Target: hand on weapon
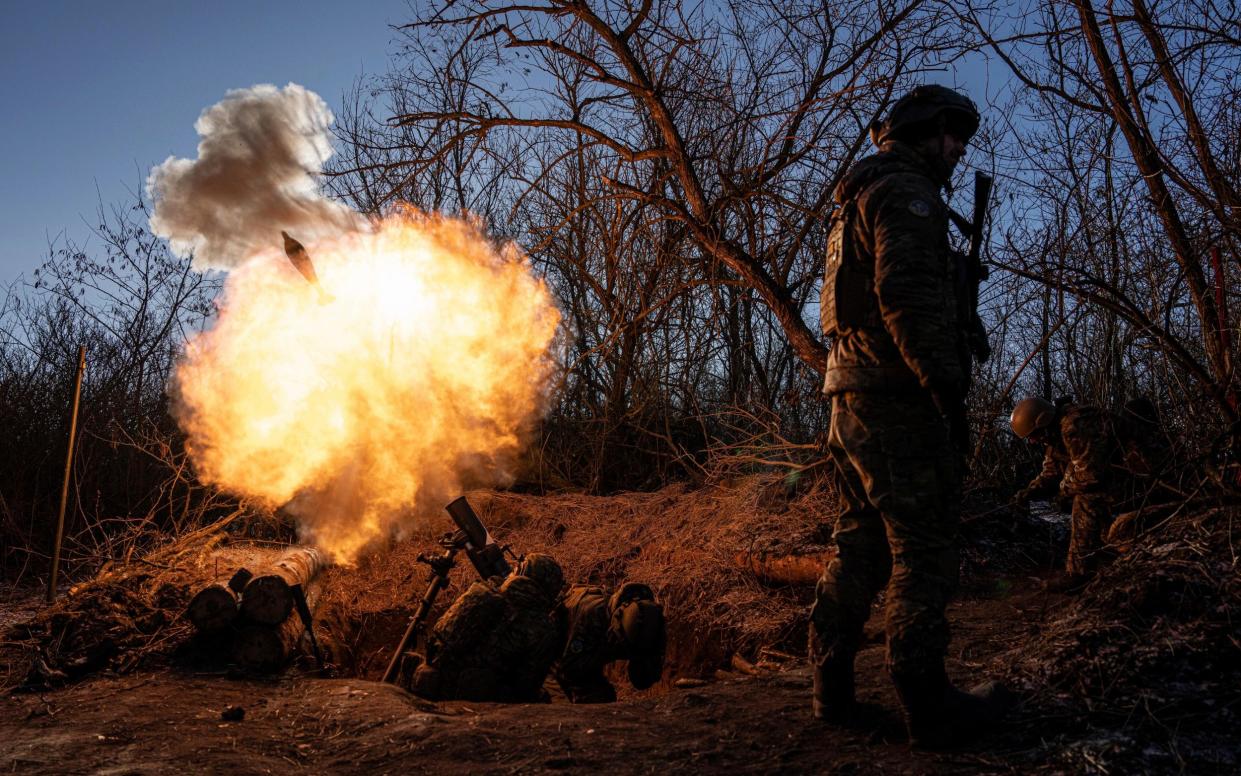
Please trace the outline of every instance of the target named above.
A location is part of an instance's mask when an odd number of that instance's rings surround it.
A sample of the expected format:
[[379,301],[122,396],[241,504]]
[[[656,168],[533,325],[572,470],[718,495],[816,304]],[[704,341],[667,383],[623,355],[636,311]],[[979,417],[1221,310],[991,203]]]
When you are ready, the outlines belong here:
[[986,362],[991,354],[987,333],[978,313],[979,287],[989,276],[988,268],[981,262],[981,249],[986,215],[991,194],[992,178],[981,172],[975,172],[974,199],[972,219],[968,220],[950,210],[952,219],[969,238],[969,249],[963,258],[960,312],[968,346],[979,362]]
[[507,576],[511,568],[503,556],[509,549],[495,542],[463,496],[448,504],[446,509],[459,528],[455,531],[447,533],[439,539],[439,543],[445,550],[444,554],[432,556],[420,554],[416,560],[429,566],[431,570],[430,583],[416,611],[396,648],[381,681],[388,682],[395,680],[400,662],[411,642],[424,625],[439,593],[448,584],[448,575],[455,566],[457,553],[464,550],[482,579]]

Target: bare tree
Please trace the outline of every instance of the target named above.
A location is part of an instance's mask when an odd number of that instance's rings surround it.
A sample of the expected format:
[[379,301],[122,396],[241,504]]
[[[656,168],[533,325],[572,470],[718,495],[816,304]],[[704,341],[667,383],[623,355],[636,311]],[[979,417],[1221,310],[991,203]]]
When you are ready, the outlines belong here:
[[71,382],[79,345],[88,350],[71,506],[65,529],[68,559],[107,560],[117,538],[145,516],[146,541],[184,524],[191,505],[203,506],[214,497],[192,481],[164,393],[168,378],[188,333],[203,326],[212,314],[218,279],[190,270],[190,261],[177,258],[145,228],[146,211],[140,199],[130,206],[100,212],[95,234],[101,246],[92,249],[68,243],[55,247],[28,287],[10,289],[0,310],[0,419],[8,436],[0,464],[0,567],[7,572],[23,569],[48,540],[59,494]]
[[[1238,112],[1236,106],[1241,60],[1235,4],[1197,3],[1150,6],[1135,0],[1122,10],[1110,2],[1102,11],[1085,0],[1033,4],[1006,17],[997,6],[977,5],[963,14],[989,51],[1004,61],[1023,87],[1030,116],[1016,129],[1014,149],[1026,165],[1013,175],[1029,187],[1013,213],[1003,260],[1014,274],[1046,283],[1075,301],[1057,305],[1071,320],[1063,332],[1058,367],[1069,374],[1089,371],[1102,380],[1092,387],[1076,381],[1088,394],[1122,396],[1134,373],[1158,384],[1160,394],[1189,406],[1197,393],[1210,398],[1216,416],[1232,422],[1238,418],[1236,359],[1227,333],[1237,325],[1226,309],[1236,305],[1238,242]],[[1229,258],[1216,269],[1210,267],[1213,250]],[[1150,347],[1167,360],[1161,364],[1150,359]]]
[[[356,103],[342,135],[355,149],[337,169],[336,189],[377,207],[401,197],[429,207],[475,210],[482,201],[495,231],[519,238],[556,288],[574,332],[564,414],[583,413],[599,434],[592,448],[595,455],[612,444],[693,456],[713,431],[693,422],[731,407],[773,410],[804,434],[822,425],[824,407],[813,399],[827,355],[814,320],[822,266],[822,230],[836,182],[868,142],[867,128],[895,92],[951,55],[955,38],[942,7],[916,2],[826,3],[553,2],[545,4],[451,3],[430,7],[408,27],[394,73],[373,87],[373,99]],[[468,190],[452,204],[438,195],[445,179]]]

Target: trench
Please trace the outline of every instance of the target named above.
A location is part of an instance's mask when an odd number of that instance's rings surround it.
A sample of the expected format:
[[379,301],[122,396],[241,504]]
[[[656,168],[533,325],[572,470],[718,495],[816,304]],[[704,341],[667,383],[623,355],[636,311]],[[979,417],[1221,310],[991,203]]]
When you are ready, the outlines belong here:
[[[709,681],[742,671],[747,672],[759,661],[797,659],[804,652],[806,633],[805,626],[791,628],[782,638],[760,645],[749,644],[742,634],[725,629],[701,631],[672,617],[667,624],[667,641],[662,679],[644,691],[634,690],[628,683],[626,662],[618,660],[607,667],[605,673],[616,688],[619,698],[660,695],[673,691],[679,680]],[[361,614],[351,614],[333,607],[316,613],[316,638],[330,666],[326,676],[380,681],[395,648],[404,632],[413,613],[413,607],[397,607]],[[316,667],[305,639],[293,665],[297,669],[314,671]],[[433,614],[433,620],[442,613],[447,605],[439,604]],[[546,685],[552,689],[556,682],[549,673]],[[809,592],[805,594],[808,607]]]

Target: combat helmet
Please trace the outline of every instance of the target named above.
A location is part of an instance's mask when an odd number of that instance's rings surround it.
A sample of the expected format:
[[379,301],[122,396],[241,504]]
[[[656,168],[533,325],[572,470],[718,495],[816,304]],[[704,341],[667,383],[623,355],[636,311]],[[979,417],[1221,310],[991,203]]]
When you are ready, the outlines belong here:
[[541,553],[529,553],[522,558],[514,571],[514,575],[526,577],[536,582],[546,595],[553,600],[559,596],[564,584],[563,572],[557,561],[549,555]]
[[1054,422],[1056,415],[1056,405],[1040,397],[1028,397],[1017,404],[1010,417],[1010,424],[1014,433],[1022,439],[1028,439],[1032,433],[1049,426]]
[[947,87],[933,84],[927,84],[915,88],[897,101],[884,120],[875,122],[871,128],[871,138],[877,147],[889,140],[899,140],[913,142],[945,132],[950,132],[963,141],[968,141],[977,130],[980,122],[980,115],[974,102],[963,94]]
[[662,606],[655,601],[653,592],[647,585],[639,583],[626,583],[611,596],[609,604],[612,614],[612,628],[621,638],[628,663],[627,672],[631,685],[640,690],[645,689],[658,682],[662,675],[666,640],[665,621]]

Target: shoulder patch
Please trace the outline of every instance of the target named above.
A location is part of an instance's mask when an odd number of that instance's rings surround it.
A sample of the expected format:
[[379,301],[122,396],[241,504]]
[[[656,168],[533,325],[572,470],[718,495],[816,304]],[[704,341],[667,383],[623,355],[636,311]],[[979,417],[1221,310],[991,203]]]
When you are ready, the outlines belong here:
[[929,216],[931,212],[930,205],[925,201],[921,199],[914,199],[909,203],[908,208],[911,213],[917,216],[925,218]]

